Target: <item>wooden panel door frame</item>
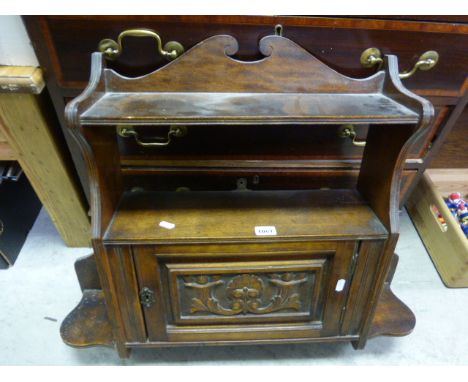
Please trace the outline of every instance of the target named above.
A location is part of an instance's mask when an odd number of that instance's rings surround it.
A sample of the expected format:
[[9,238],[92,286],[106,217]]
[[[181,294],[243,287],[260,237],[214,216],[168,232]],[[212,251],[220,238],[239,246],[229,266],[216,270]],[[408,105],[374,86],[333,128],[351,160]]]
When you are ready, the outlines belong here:
[[[277,338],[312,338],[338,336],[340,331],[341,315],[347,299],[351,277],[352,262],[355,261],[356,241],[343,241],[341,242],[329,242],[329,250],[303,251],[295,256],[293,252],[286,252],[279,250],[272,252],[257,252],[248,251],[249,257],[257,260],[263,257],[263,262],[279,263],[286,258],[289,262],[295,259],[325,259],[330,262],[327,276],[328,280],[324,291],[323,326],[319,325],[315,322],[310,323],[270,323],[223,325],[177,325],[174,320],[169,293],[169,288],[163,275],[162,264],[168,263],[168,257],[176,263],[182,261],[201,261],[203,254],[192,253],[190,258],[185,256],[181,257],[173,253],[165,254],[163,250],[153,246],[138,246],[133,249],[139,284],[139,289],[147,287],[154,291],[155,301],[151,307],[143,308],[147,328],[150,341],[194,341],[201,338],[210,341],[224,341],[239,335],[246,340]],[[224,254],[222,250],[218,253],[210,253],[208,258],[203,256],[203,261],[220,263],[225,262],[232,263],[235,253]],[[343,290],[335,290],[337,284],[340,279],[346,280]],[[247,266],[251,261],[241,258],[242,262]],[[162,313],[168,311],[168,316]]]

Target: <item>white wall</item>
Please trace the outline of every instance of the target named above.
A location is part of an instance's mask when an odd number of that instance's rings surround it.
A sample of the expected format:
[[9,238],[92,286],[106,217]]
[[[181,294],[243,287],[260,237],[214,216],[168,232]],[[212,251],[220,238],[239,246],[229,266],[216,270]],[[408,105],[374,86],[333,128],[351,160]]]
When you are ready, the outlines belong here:
[[35,54],[25,28],[20,16],[8,16],[0,15],[0,65],[29,66],[39,66],[38,61]]

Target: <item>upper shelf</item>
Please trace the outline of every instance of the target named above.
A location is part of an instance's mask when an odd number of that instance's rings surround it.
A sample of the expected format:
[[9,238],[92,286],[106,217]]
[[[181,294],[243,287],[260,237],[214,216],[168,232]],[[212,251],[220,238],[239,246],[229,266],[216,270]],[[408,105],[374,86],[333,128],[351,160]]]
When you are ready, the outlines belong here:
[[348,121],[355,123],[417,123],[419,119],[418,114],[382,94],[347,94],[245,93],[110,93],[105,95],[81,115],[81,124],[127,124],[131,125],[146,124],[160,125],[177,124],[191,125],[196,124],[240,124],[259,123],[266,124],[289,123],[340,123]]
[[101,53],[93,53],[91,80],[85,92],[67,106],[67,116],[72,125],[109,125],[113,124],[134,125],[143,124],[158,125],[181,124],[189,125],[206,124],[298,124],[361,123],[416,124],[421,122],[426,101],[405,89],[398,78],[397,58],[387,55],[384,69],[369,78],[355,79],[347,77],[335,71],[290,40],[279,36],[266,36],[259,42],[259,50],[265,56],[262,60],[247,62],[231,58],[238,50],[237,40],[230,36],[220,35],[206,39],[166,66],[142,77],[128,78],[106,68]]

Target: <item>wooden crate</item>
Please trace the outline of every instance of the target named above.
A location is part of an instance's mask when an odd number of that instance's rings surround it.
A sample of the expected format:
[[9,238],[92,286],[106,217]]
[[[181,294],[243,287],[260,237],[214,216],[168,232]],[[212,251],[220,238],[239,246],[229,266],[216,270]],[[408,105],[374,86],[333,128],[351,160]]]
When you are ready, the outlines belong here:
[[[444,200],[451,192],[459,191],[466,198],[468,194],[468,169],[432,169],[427,171],[412,194],[407,204],[408,211],[444,284],[448,287],[468,287],[468,241],[460,227],[457,219],[453,217]],[[442,225],[438,220],[433,208],[436,207],[445,220],[446,226]]]

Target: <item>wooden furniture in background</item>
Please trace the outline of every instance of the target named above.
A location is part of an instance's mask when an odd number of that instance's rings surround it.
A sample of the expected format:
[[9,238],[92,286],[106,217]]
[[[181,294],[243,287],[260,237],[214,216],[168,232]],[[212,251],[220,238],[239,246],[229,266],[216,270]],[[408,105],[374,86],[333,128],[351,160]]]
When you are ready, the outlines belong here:
[[[363,67],[360,62],[361,52],[370,47],[377,47],[385,54],[393,54],[399,57],[401,71],[410,70],[423,52],[433,49],[439,53],[439,63],[431,71],[421,71],[404,81],[406,87],[431,101],[435,107],[436,121],[413,146],[403,172],[402,203],[406,200],[423,172],[437,153],[450,126],[458,126],[456,110],[462,96],[468,58],[468,21],[467,17],[437,16],[368,16],[346,17],[266,16],[29,16],[24,18],[32,42],[41,65],[46,69],[46,81],[57,113],[65,130],[63,111],[66,103],[84,89],[89,77],[89,56],[103,38],[116,38],[121,31],[133,28],[154,28],[165,41],[177,40],[187,49],[212,35],[227,34],[234,36],[240,43],[236,57],[243,60],[259,59],[258,40],[271,33],[271,26],[282,23],[284,36],[293,40],[339,72],[351,77],[368,77],[377,69]],[[208,152],[200,152],[193,140],[181,146],[178,155],[169,159],[163,149],[151,158],[155,168],[160,168],[166,184],[177,184],[179,174],[186,173],[186,186],[192,187],[224,184],[226,189],[232,187],[238,177],[247,178],[249,188],[258,189],[276,187],[307,188],[319,186],[334,188],[350,187],[356,184],[363,149],[352,144],[351,140],[341,138],[338,130],[318,126],[315,130],[299,129],[287,147],[283,147],[281,153],[271,151],[268,146],[273,134],[282,134],[269,129],[267,137],[264,127],[259,126],[247,136],[242,134],[243,129],[233,129],[223,138],[225,143],[242,139],[243,152],[231,153],[218,149],[221,145],[209,144],[214,131],[208,127],[195,133],[200,141],[207,142]],[[120,73],[133,77],[147,73],[166,64],[165,58],[155,55],[155,42],[148,38],[127,38],[123,55],[109,65]],[[85,163],[73,139],[66,133],[72,155],[86,193],[89,188],[86,178]],[[138,146],[130,142],[120,142],[125,149],[121,160],[131,166],[133,158],[138,152]],[[230,169],[223,165],[223,177],[212,168],[211,157],[222,155],[231,165]],[[356,126],[359,140],[366,140],[367,126]],[[282,183],[278,173],[287,173],[291,175],[287,183]],[[186,157],[199,158],[189,166],[183,165]],[[262,181],[257,185],[255,175],[260,176]],[[278,160],[280,154],[289,161]]]
[[41,69],[26,67],[0,67],[0,159],[16,159],[19,163],[42,203],[47,210],[65,243],[69,246],[81,247],[90,245],[90,223],[87,214],[87,208],[81,188],[77,185],[74,168],[70,167],[68,154],[59,138],[60,132],[55,114],[46,95],[42,90],[44,86]]
[[444,130],[445,135],[440,142],[440,147],[436,148],[437,152],[430,164],[428,168],[441,169],[466,168],[468,163],[468,151],[466,146],[468,138],[468,109],[466,106],[466,99],[465,103],[458,106],[460,110],[460,116],[454,122],[451,129]]
[[[134,347],[336,341],[351,341],[356,348],[363,348],[368,337],[380,335],[404,335],[410,333],[415,323],[414,315],[389,289],[397,258],[394,253],[399,227],[399,196],[406,160],[415,142],[429,130],[435,112],[430,102],[406,90],[399,79],[397,57],[385,55],[382,69],[367,79],[352,79],[337,72],[291,40],[277,35],[268,35],[259,42],[260,60],[246,62],[237,59],[238,41],[229,35],[218,35],[206,39],[163,68],[142,77],[127,78],[106,67],[102,53],[93,53],[90,82],[86,90],[66,107],[66,120],[88,166],[94,255],[76,263],[84,298],[61,325],[63,341],[74,346],[115,345],[123,358]],[[316,170],[315,184],[295,182],[297,168],[289,172],[290,158],[285,148],[294,147],[314,155],[314,130],[337,132],[343,123],[369,127],[361,166],[357,170],[357,184],[329,190],[326,178],[327,166]],[[229,182],[217,180],[237,176],[239,162],[252,136],[263,158],[255,167],[271,166],[266,155],[276,158],[276,182],[263,182],[263,172],[256,176],[263,189],[249,190],[250,186],[242,177],[228,189]],[[170,131],[176,136],[166,146],[147,147],[152,136]],[[207,179],[194,183],[190,169],[204,166]],[[136,141],[129,161],[127,141]],[[309,146],[299,146],[305,136]],[[246,153],[256,155],[251,145]],[[208,152],[210,159],[198,157]]]

